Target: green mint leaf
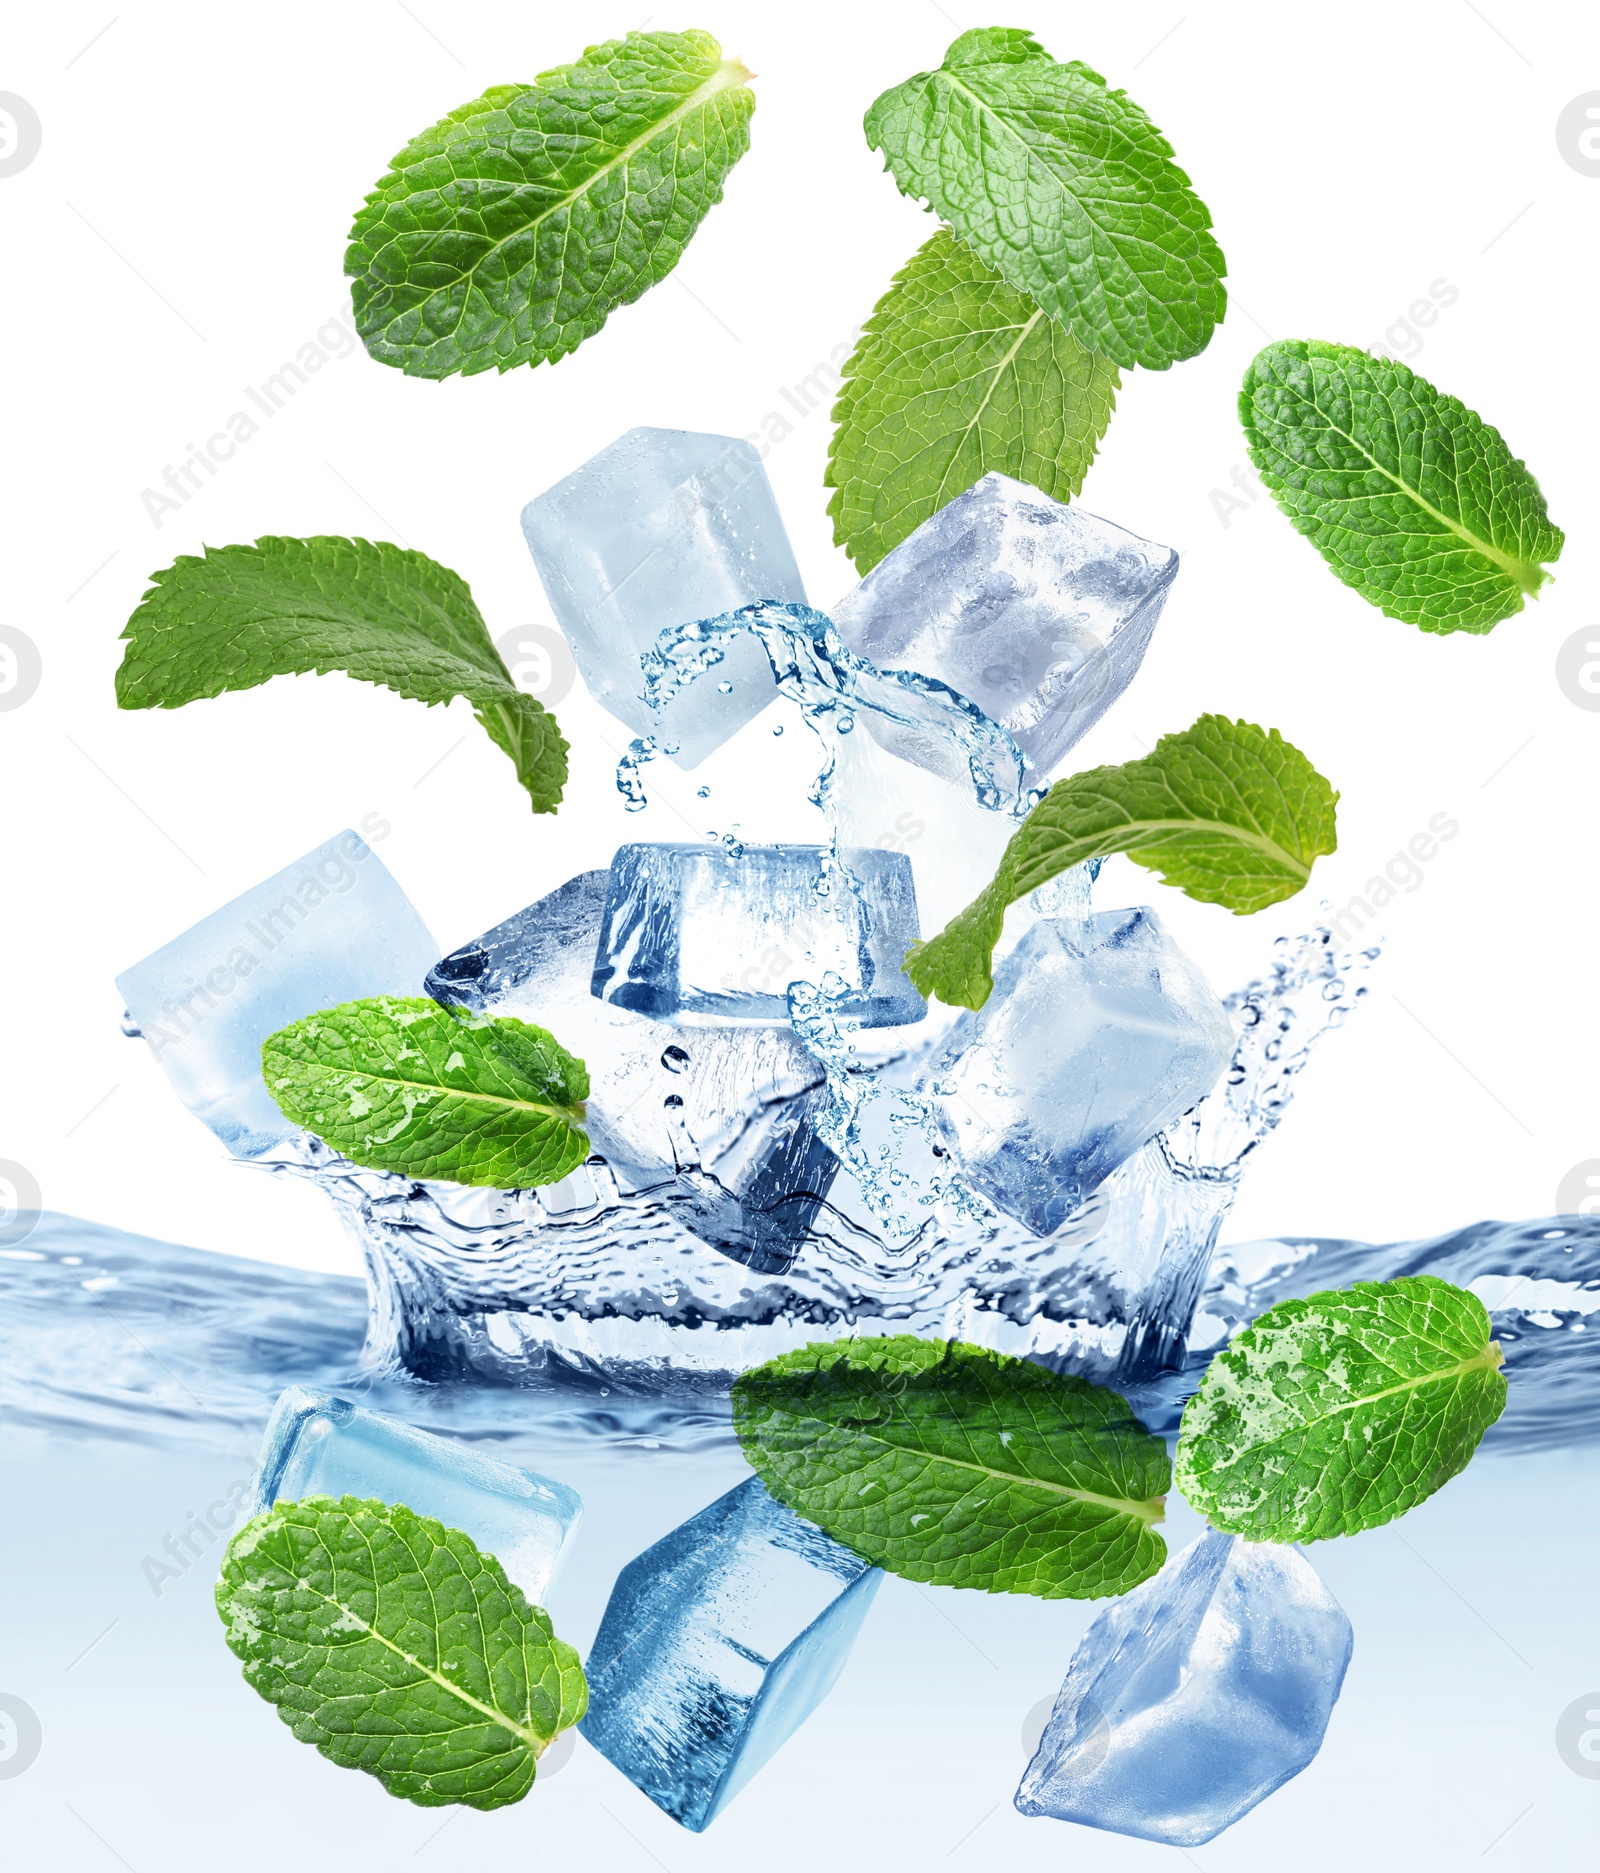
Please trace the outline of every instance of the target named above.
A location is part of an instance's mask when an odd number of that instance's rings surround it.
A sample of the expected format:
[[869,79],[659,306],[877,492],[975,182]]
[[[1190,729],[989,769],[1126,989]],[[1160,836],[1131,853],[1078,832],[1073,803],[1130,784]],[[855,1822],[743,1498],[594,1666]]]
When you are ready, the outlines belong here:
[[1537,482],[1492,426],[1398,362],[1380,360],[1353,348],[1314,341],[1284,341],[1261,350],[1245,373],[1239,408],[1252,461],[1283,512],[1320,552],[1336,576],[1388,616],[1435,633],[1487,631],[1522,608],[1550,577],[1543,567],[1560,555],[1565,535],[1551,523]]
[[491,1187],[524,1188],[555,1183],[587,1158],[590,1144],[581,1128],[590,1084],[585,1066],[542,1029],[513,1018],[474,1015],[423,999],[384,996],[346,1003],[307,1017],[269,1036],[262,1048],[264,1082],[286,1116],[359,1165],[412,1177]]
[[516,689],[464,580],[426,555],[390,544],[327,536],[299,539],[267,536],[253,544],[207,549],[202,557],[183,556],[158,573],[121,635],[128,645],[115,681],[121,708],[174,707],[229,691],[253,688],[278,675],[340,671],[430,705],[465,696],[490,736],[511,758],[536,812],[555,812],[567,777],[567,746],[554,719],[537,700]]
[[530,1605],[496,1560],[465,1535],[403,1506],[345,1496],[279,1503],[241,1528],[229,1543],[215,1593],[229,1648],[242,1660],[246,1680],[295,1732],[336,1764],[375,1775],[389,1793],[426,1807],[453,1803],[489,1810],[520,1800],[534,1784],[538,1757],[557,1734],[580,1721],[588,1693],[576,1651],[554,1637],[547,1614]]
[[1225,312],[1224,257],[1210,232],[1211,216],[1173,160],[1171,146],[1137,105],[1082,63],[1058,63],[1026,32],[992,27],[966,32],[951,45],[939,70],[920,74],[881,95],[865,115],[867,141],[882,153],[902,192],[925,201],[983,261],[1073,331],[1082,344],[1119,365],[1160,369],[1201,352]]
[[905,970],[924,995],[974,1009],[983,1007],[992,989],[992,959],[1008,906],[1075,864],[1121,852],[1193,897],[1246,915],[1294,895],[1306,885],[1315,858],[1335,851],[1335,793],[1302,753],[1273,731],[1207,714],[1183,732],[1163,736],[1149,756],[1119,765],[1096,768],[1057,781],[1012,837],[992,883],[936,936],[911,948]]
[[1152,1525],[1162,1520],[1171,1471],[1164,1444],[1145,1431],[1116,1393],[976,1346],[897,1337],[807,1346],[740,1376],[733,1390],[734,1425],[747,1459],[775,1497],[868,1560],[914,1581],[1052,1598],[1085,1598],[1124,1592],[1160,1569],[1166,1546]]
[[413,139],[399,154],[355,218],[346,259],[357,329],[374,359],[432,379],[560,359],[600,329],[612,311],[635,300],[670,272],[747,147],[754,99],[744,82],[753,75],[705,32],[640,32],[588,49],[576,63],[545,72],[531,85],[496,86]]
[[1264,1541],[1306,1541],[1356,1533],[1402,1516],[1466,1467],[1485,1432],[1503,1410],[1507,1388],[1488,1313],[1476,1297],[1433,1276],[1377,1282],[1285,1301],[1265,1312],[1214,1359],[1182,1418],[1175,1480],[1187,1499],[1220,1529]]
[[1115,365],[1082,346],[1068,330],[941,228],[906,264],[876,307],[844,371],[844,384],[833,413],[836,426],[826,475],[835,536],[864,574],[942,506],[992,470],[1026,481],[1062,503],[1077,494],[1112,414],[1119,378]]

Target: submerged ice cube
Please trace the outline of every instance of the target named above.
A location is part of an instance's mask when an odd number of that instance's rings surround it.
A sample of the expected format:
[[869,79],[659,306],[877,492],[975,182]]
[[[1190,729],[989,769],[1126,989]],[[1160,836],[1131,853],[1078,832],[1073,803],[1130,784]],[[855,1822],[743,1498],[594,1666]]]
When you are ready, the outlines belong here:
[[788,1019],[787,989],[794,981],[809,981],[839,996],[835,1010],[872,1028],[922,1020],[927,1006],[900,968],[919,932],[914,882],[906,854],[863,847],[846,849],[832,866],[825,846],[797,845],[747,846],[735,855],[710,845],[661,843],[624,845],[615,855],[593,977],[593,993],[607,1002],[663,1021],[772,1023]]
[[[990,473],[933,515],[872,570],[833,613],[838,630],[851,649],[883,668],[908,668],[942,680],[1007,729],[1037,770],[1047,775],[1124,691],[1140,666],[1179,564],[1177,554],[999,473]],[[916,736],[868,715],[867,728],[895,752],[924,766],[940,757]]]
[[427,992],[441,1002],[518,1017],[545,1027],[587,1063],[592,1080],[585,1125],[593,1147],[626,1182],[640,1187],[676,1177],[675,1208],[689,1227],[713,1245],[762,1272],[786,1268],[839,1168],[816,1128],[828,1102],[821,1069],[788,1027],[671,1027],[598,999],[590,992],[611,874],[598,870],[583,873],[435,965],[427,979]]
[[774,1500],[752,1477],[627,1564],[618,1577],[586,1666],[591,1704],[581,1727],[587,1739],[661,1808],[692,1831],[702,1831],[817,1708],[839,1677],[881,1578],[879,1571]]
[[522,527],[546,593],[591,695],[636,732],[678,747],[672,758],[683,768],[695,767],[776,695],[770,664],[754,639],[742,638],[729,647],[724,660],[657,711],[642,702],[643,676],[639,660],[665,627],[711,618],[763,599],[805,604],[803,585],[760,456],[749,442],[724,436],[642,427],[630,431],[523,508]]
[[293,1385],[280,1394],[268,1426],[256,1480],[255,1514],[279,1500],[350,1496],[400,1504],[468,1534],[480,1548],[493,1553],[529,1601],[539,1606],[583,1511],[580,1497],[571,1488],[323,1391]]
[[1206,1843],[1309,1764],[1320,1748],[1353,1649],[1350,1621],[1297,1548],[1253,1543],[1209,1529],[1160,1572],[1094,1620],[1075,1652],[1044,1735],[1016,1793],[1015,1804],[1027,1816],[1048,1816],[1184,1848]]
[[957,1020],[926,1084],[938,1102],[940,1122],[970,1181],[1000,1209],[1043,1236],[1055,1232],[1112,1171],[1209,1092],[1231,1060],[1235,1038],[1226,1011],[1195,965],[1171,942],[1152,909],[1097,912],[1086,920],[1047,918],[1033,926],[996,972],[994,988],[984,1007]]
[[183,1102],[238,1156],[255,1156],[297,1132],[267,1091],[261,1072],[261,1046],[268,1036],[296,1019],[349,1000],[384,994],[416,996],[437,949],[420,918],[384,865],[355,831],[346,830],[228,904],[115,978],[129,1011]]

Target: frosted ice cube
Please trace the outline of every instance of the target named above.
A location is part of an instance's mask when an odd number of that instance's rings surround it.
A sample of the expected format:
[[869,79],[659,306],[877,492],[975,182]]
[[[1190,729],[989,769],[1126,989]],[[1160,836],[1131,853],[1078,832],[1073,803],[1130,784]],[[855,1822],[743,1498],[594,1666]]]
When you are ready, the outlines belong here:
[[728,649],[725,660],[656,712],[642,701],[643,676],[639,661],[665,627],[707,619],[762,599],[805,604],[803,585],[760,456],[749,442],[722,436],[644,427],[629,432],[524,507],[521,524],[549,601],[592,696],[637,733],[679,744],[673,759],[683,768],[695,767],[776,695],[770,663],[754,639],[742,637]]
[[1089,1628],[1075,1652],[1040,1744],[1018,1788],[1014,1803],[1024,1815],[1052,1817],[1181,1847],[1206,1843],[1309,1764],[1321,1746],[1354,1643],[1349,1619],[1297,1548],[1251,1543],[1211,1530],[1170,1560],[1160,1574],[1110,1606]]
[[941,1122],[969,1180],[1001,1209],[1041,1235],[1050,1235],[1127,1158],[1206,1095],[1228,1065],[1234,1048],[1233,1028],[1222,1005],[1197,968],[1168,937],[1152,909],[1139,908],[1095,914],[1087,920],[1044,919],[1031,928],[996,972],[994,989],[983,1009],[960,1017],[926,1083],[938,1099]]
[[[849,647],[882,668],[907,668],[939,678],[1008,730],[1036,769],[1047,775],[1124,691],[1140,666],[1179,564],[1177,554],[1000,474],[992,472],[937,512],[873,569],[833,612],[837,628]],[[903,758],[926,765],[937,757],[914,735],[868,716],[868,729]]]
[[581,874],[437,964],[427,977],[427,992],[442,1002],[519,1017],[545,1027],[587,1064],[592,1079],[586,1126],[593,1148],[628,1184],[647,1185],[697,1167],[704,1175],[680,1178],[674,1197],[679,1216],[702,1238],[761,1272],[786,1268],[839,1168],[815,1127],[828,1106],[821,1069],[788,1027],[671,1027],[596,998],[590,991],[610,874],[600,869]]
[[585,1736],[652,1800],[691,1831],[702,1831],[815,1710],[839,1677],[881,1578],[881,1572],[769,1497],[758,1478],[750,1478],[637,1557],[619,1575],[586,1666],[590,1709],[581,1726]]
[[279,1500],[351,1496],[400,1504],[468,1534],[479,1547],[493,1554],[530,1601],[539,1606],[582,1514],[581,1498],[569,1487],[355,1404],[329,1392],[292,1385],[279,1396],[268,1426],[256,1480],[255,1514]]
[[844,993],[836,1011],[871,1028],[922,1020],[928,1009],[900,967],[907,950],[920,934],[910,861],[904,853],[853,847],[840,853],[847,877],[827,865],[827,847],[806,845],[747,846],[736,856],[711,845],[662,843],[625,845],[615,855],[593,977],[593,993],[607,1002],[664,1021],[773,1023],[788,1018],[787,987],[795,980],[836,987]]
[[262,1080],[260,1052],[265,1038],[290,1022],[341,1002],[383,994],[416,996],[437,950],[422,921],[382,862],[354,831],[346,830],[214,913],[115,978],[128,1009],[183,1102],[238,1156],[255,1156],[299,1130],[279,1110]]

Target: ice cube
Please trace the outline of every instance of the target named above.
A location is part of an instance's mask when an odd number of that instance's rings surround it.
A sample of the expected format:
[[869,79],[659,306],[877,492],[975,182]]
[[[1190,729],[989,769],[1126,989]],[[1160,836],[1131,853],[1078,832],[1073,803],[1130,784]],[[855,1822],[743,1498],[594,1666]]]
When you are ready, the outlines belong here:
[[427,992],[442,1002],[516,1016],[545,1027],[587,1064],[592,1079],[586,1126],[593,1147],[628,1184],[638,1187],[678,1177],[674,1198],[678,1214],[703,1239],[763,1273],[786,1269],[839,1168],[816,1128],[828,1104],[821,1069],[788,1027],[671,1027],[596,998],[590,990],[611,874],[598,869],[578,876],[437,964],[427,978]]
[[880,1571],[780,1504],[752,1476],[629,1563],[618,1577],[586,1666],[591,1704],[581,1727],[587,1739],[661,1808],[691,1831],[702,1831],[815,1710],[839,1677],[881,1578]]
[[1235,1038],[1226,1011],[1197,968],[1168,937],[1152,909],[1099,912],[1086,920],[1045,918],[1031,928],[996,972],[994,989],[983,1009],[958,1019],[925,1084],[938,1100],[941,1122],[969,1180],[1000,1209],[1043,1236],[1053,1233],[1120,1164],[1208,1093],[1231,1060]]
[[115,978],[128,1010],[184,1103],[238,1156],[254,1157],[297,1131],[269,1095],[261,1074],[261,1046],[267,1037],[290,1022],[341,1002],[381,994],[417,996],[437,949],[420,918],[381,861],[355,832],[348,829],[220,909]]
[[[873,569],[834,611],[836,626],[849,647],[882,668],[907,668],[940,679],[1008,730],[1039,773],[1048,774],[1125,690],[1142,661],[1178,567],[1177,554],[1004,475],[990,473],[933,515]],[[916,736],[868,715],[867,728],[903,758],[926,765],[931,756]]]
[[663,1021],[773,1023],[787,1019],[789,983],[802,980],[843,992],[835,1010],[871,1028],[922,1020],[928,1008],[900,967],[907,950],[920,934],[911,865],[903,852],[847,847],[834,865],[823,845],[749,846],[734,854],[709,845],[661,843],[624,845],[615,855],[593,977],[593,993],[609,1003]]
[[1211,1529],[1169,1561],[1161,1573],[1109,1607],[1090,1626],[1074,1654],[1048,1725],[1014,1799],[1022,1814],[1057,1818],[1181,1847],[1206,1843],[1309,1764],[1320,1747],[1351,1656],[1353,1634],[1346,1615],[1297,1548],[1244,1541]]
[[750,442],[722,436],[641,426],[630,431],[523,508],[522,527],[546,593],[591,695],[637,733],[678,745],[673,760],[692,769],[776,695],[770,662],[753,638],[739,638],[719,663],[657,712],[642,702],[643,676],[639,661],[665,627],[707,619],[763,599],[805,604],[803,585],[760,457]]
[[582,1514],[581,1498],[567,1486],[320,1390],[291,1385],[279,1396],[268,1426],[256,1480],[255,1514],[279,1500],[350,1496],[400,1504],[468,1534],[480,1548],[494,1554],[531,1603],[539,1606]]

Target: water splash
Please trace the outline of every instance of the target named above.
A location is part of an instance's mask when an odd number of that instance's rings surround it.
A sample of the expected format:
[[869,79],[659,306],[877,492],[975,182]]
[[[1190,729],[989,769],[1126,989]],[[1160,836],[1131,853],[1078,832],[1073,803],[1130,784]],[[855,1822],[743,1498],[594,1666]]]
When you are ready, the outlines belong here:
[[[912,1234],[934,1215],[949,1221],[977,1221],[992,1214],[992,1207],[967,1182],[949,1149],[940,1111],[940,1087],[928,1077],[961,1010],[938,1007],[902,1040],[870,1030],[839,1012],[843,994],[825,983],[796,982],[788,990],[791,1024],[824,1072],[831,1107],[820,1128],[823,1139],[849,1169],[877,1225],[891,1233]],[[1016,941],[1031,919],[1046,916],[1082,929],[1091,916],[1091,890],[1104,862],[1097,859],[1069,869],[1031,894],[1026,906],[1011,918],[1001,951]]]
[[1132,1396],[1142,1418],[1156,1430],[1174,1436],[1185,1400],[1196,1389],[1211,1358],[1260,1313],[1280,1300],[1365,1281],[1430,1274],[1471,1290],[1483,1301],[1506,1359],[1507,1409],[1485,1438],[1488,1448],[1523,1450],[1600,1441],[1600,1218],[1563,1216],[1516,1222],[1482,1221],[1430,1238],[1377,1246],[1351,1240],[1292,1236],[1225,1247],[1212,1258],[1180,1365]]
[[[1359,1000],[1372,949],[1337,957],[1328,931],[1280,944],[1268,974],[1230,999],[1240,1043],[1225,1081],[1193,1112],[1126,1162],[1053,1238],[1040,1238],[994,1210],[959,1177],[918,1079],[960,1011],[936,1008],[916,1026],[867,1034],[839,1015],[839,985],[799,980],[788,987],[792,1023],[824,1071],[828,1103],[816,1124],[845,1169],[826,1193],[795,1200],[806,1221],[782,1270],[754,1272],[706,1221],[738,1208],[737,1199],[687,1153],[653,1182],[625,1185],[598,1159],[552,1190],[480,1192],[362,1172],[308,1139],[278,1156],[281,1173],[312,1176],[333,1197],[363,1247],[374,1301],[368,1357],[381,1371],[537,1385],[574,1382],[719,1389],[750,1365],[816,1339],[902,1331],[967,1339],[1124,1383],[1171,1366],[1180,1348],[1245,1159],[1278,1123],[1309,1050]],[[646,700],[659,707],[726,659],[728,645],[748,634],[762,644],[777,684],[819,739],[822,761],[808,792],[833,834],[823,879],[865,897],[842,855],[872,840],[861,802],[875,790],[891,803],[922,782],[939,789],[917,895],[965,862],[988,876],[1010,834],[1043,793],[1014,740],[964,697],[931,677],[877,668],[848,649],[825,614],[804,606],[764,603],[664,631],[644,661]],[[1054,880],[1008,918],[1007,942],[1039,914],[1087,918],[1092,869]],[[617,783],[631,807],[646,803],[643,769],[663,750],[644,736],[622,758]]]
[[0,1251],[0,1318],[5,1324],[5,1356],[0,1362],[0,1416],[7,1426],[162,1447],[204,1448],[236,1455],[247,1465],[275,1399],[291,1383],[330,1389],[441,1432],[495,1442],[512,1461],[546,1462],[551,1442],[698,1449],[733,1442],[725,1407],[686,1400],[628,1401],[597,1386],[583,1396],[421,1383],[403,1373],[382,1373],[362,1357],[370,1326],[367,1286],[361,1279],[282,1266],[166,1243],[70,1216],[40,1215],[21,1246]]
[[[806,795],[828,821],[830,838],[823,879],[838,879],[871,918],[870,898],[844,857],[853,843],[841,824],[853,790],[841,775],[841,741],[864,724],[879,741],[915,746],[918,767],[896,760],[901,774],[934,773],[1008,834],[1044,793],[1013,738],[972,703],[939,680],[905,670],[881,670],[849,649],[825,614],[809,607],[763,601],[715,618],[666,629],[643,659],[645,702],[658,710],[725,660],[729,644],[753,635],[764,650],[780,692],[794,702],[818,740],[822,760]],[[860,1023],[839,1015],[843,985],[799,980],[789,986],[790,1022],[824,1070],[831,1105],[820,1128],[824,1140],[851,1172],[876,1227],[905,1236],[933,1215],[975,1221],[987,1208],[959,1178],[942,1139],[931,1100],[885,1070],[885,1053],[905,1052],[905,1045],[874,1033],[862,1042]],[[633,742],[618,765],[617,784],[632,812],[648,803],[641,771],[662,750],[647,736]],[[940,1034],[939,1015],[917,1031],[911,1045],[920,1060]]]
[[[0,1408],[8,1425],[162,1447],[197,1447],[249,1458],[277,1393],[290,1382],[332,1388],[436,1430],[494,1442],[509,1459],[548,1468],[552,1444],[604,1442],[642,1450],[708,1449],[733,1442],[725,1400],[715,1397],[630,1399],[604,1386],[509,1393],[503,1386],[427,1383],[361,1365],[367,1305],[362,1282],[167,1244],[69,1217],[45,1215],[20,1247],[0,1252],[0,1315],[7,1327],[6,1357],[0,1364]],[[1428,1272],[1472,1288],[1484,1301],[1505,1354],[1509,1404],[1485,1444],[1509,1452],[1600,1440],[1600,1218],[1555,1217],[1523,1222],[1480,1222],[1428,1240],[1387,1245],[1296,1237],[1224,1248],[1210,1261],[1183,1368],[1125,1389],[1145,1422],[1169,1436],[1212,1355],[1242,1326],[1277,1299],[1362,1280]]]
[[[807,796],[832,822],[834,818],[838,739],[855,731],[860,716],[877,729],[913,739],[929,770],[970,789],[981,807],[1019,820],[1044,793],[1013,738],[962,695],[936,679],[908,671],[879,669],[847,648],[827,615],[810,607],[764,601],[719,616],[666,629],[641,660],[645,677],[643,700],[658,710],[725,658],[728,645],[752,635],[765,651],[779,692],[795,702],[820,741],[824,760]],[[640,771],[663,750],[647,736],[633,742],[619,764],[618,785],[630,805],[646,803]]]
[[737,1202],[705,1169],[686,1160],[649,1182],[628,1184],[598,1158],[553,1188],[517,1191],[467,1189],[362,1170],[304,1137],[259,1161],[276,1174],[311,1177],[335,1202],[364,1251],[373,1303],[366,1359],[376,1372],[537,1387],[606,1386],[631,1393],[720,1392],[740,1370],[813,1340],[898,1332],[966,1339],[1122,1384],[1146,1377],[1177,1358],[1244,1163],[1281,1119],[1307,1055],[1360,998],[1374,949],[1338,954],[1326,929],[1278,946],[1267,974],[1229,999],[1240,1036],[1230,1072],[1202,1105],[1124,1164],[1054,1237],[1040,1238],[976,1200],[921,1204],[905,1229],[886,1229],[848,1169],[814,1208],[784,1269],[758,1272],[705,1240],[705,1217]]
[[[832,1185],[778,1195],[753,1218],[697,1158],[686,1128],[673,1163],[627,1175],[598,1156],[556,1186],[538,1190],[470,1190],[359,1169],[304,1134],[256,1162],[270,1173],[311,1178],[332,1198],[363,1250],[372,1302],[363,1365],[380,1379],[483,1380],[522,1387],[717,1393],[747,1367],[814,1340],[896,1332],[960,1338],[1127,1384],[1176,1362],[1245,1159],[1278,1123],[1310,1049],[1356,1002],[1375,950],[1336,955],[1326,929],[1280,947],[1267,975],[1230,1000],[1240,1038],[1229,1075],[1197,1109],[1133,1156],[1055,1235],[1043,1239],[990,1207],[958,1177],[918,1078],[959,1011],[938,1009],[917,1025],[865,1035],[840,1017],[841,985],[824,980],[789,985],[791,1016],[826,1077],[827,1111],[795,1114],[796,1138],[811,1118],[844,1167]],[[917,775],[946,789],[934,835],[922,849],[942,873],[973,857],[986,865],[1041,794],[1013,738],[945,684],[908,671],[881,671],[848,650],[824,614],[802,606],[763,604],[665,632],[646,661],[647,695],[660,704],[722,662],[736,637],[753,634],[823,748],[810,796],[834,828],[819,904],[863,889],[843,860],[858,840],[842,836],[862,797],[856,751],[892,735],[898,752],[882,754],[890,791]],[[1054,880],[1008,920],[1009,940],[1036,915],[1087,917],[1091,870]],[[664,749],[642,736],[621,761],[617,782],[631,808],[646,803],[642,771]],[[784,1254],[757,1257],[738,1233],[749,1221],[752,1237],[783,1239]]]

